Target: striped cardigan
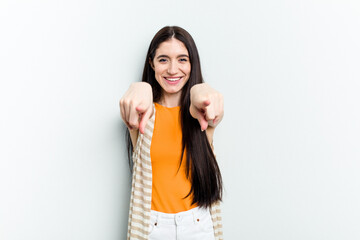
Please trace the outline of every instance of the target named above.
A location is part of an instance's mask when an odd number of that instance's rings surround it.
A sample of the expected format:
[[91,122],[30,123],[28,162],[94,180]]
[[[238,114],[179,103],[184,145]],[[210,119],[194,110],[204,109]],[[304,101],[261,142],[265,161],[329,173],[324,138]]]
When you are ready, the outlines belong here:
[[[152,185],[152,169],[150,155],[150,149],[151,143],[155,120],[155,107],[153,115],[148,121],[143,135],[139,131],[139,134],[133,155],[133,162],[132,187],[131,191],[127,239],[130,240],[147,240],[149,235],[151,207]],[[220,213],[220,203],[218,202],[211,206],[210,211],[214,227],[215,239],[218,240],[223,240],[222,226]]]

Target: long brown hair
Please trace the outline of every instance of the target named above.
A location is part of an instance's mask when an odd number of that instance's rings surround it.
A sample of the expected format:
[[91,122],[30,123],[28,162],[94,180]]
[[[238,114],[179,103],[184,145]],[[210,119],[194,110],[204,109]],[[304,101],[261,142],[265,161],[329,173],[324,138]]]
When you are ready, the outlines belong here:
[[[181,160],[185,152],[186,158],[186,176],[191,182],[191,187],[190,191],[186,197],[193,196],[192,203],[196,203],[199,207],[208,207],[213,203],[222,199],[222,177],[215,157],[206,135],[205,131],[202,132],[198,121],[191,116],[189,111],[190,103],[190,88],[196,84],[203,83],[203,78],[201,73],[200,60],[197,48],[193,39],[189,33],[181,27],[175,26],[166,26],[158,31],[151,42],[146,56],[143,74],[142,81],[148,83],[152,86],[153,96],[153,101],[158,103],[162,94],[162,89],[155,78],[155,73],[149,62],[153,61],[157,49],[161,43],[170,39],[174,38],[182,42],[188,50],[191,67],[191,71],[189,79],[182,89],[180,101],[180,112],[182,131],[182,153]],[[127,142],[130,165],[131,161],[132,143],[127,130]]]

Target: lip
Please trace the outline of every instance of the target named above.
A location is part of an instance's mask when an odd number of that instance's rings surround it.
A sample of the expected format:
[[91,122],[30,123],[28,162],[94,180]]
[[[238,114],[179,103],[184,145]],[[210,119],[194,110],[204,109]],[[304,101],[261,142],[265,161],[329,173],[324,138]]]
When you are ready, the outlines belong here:
[[[175,85],[180,82],[183,78],[182,76],[175,76],[173,77],[163,77],[166,82],[167,83],[171,85]],[[171,78],[171,79],[175,78],[179,78],[179,80],[173,81],[167,80],[167,78]]]

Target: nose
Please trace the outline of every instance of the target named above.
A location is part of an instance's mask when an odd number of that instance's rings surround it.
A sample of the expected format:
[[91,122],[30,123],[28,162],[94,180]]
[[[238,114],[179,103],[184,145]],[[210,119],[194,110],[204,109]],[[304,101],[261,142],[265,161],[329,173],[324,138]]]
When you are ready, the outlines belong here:
[[177,73],[177,64],[173,62],[170,62],[169,66],[168,67],[167,71],[169,75],[173,75]]

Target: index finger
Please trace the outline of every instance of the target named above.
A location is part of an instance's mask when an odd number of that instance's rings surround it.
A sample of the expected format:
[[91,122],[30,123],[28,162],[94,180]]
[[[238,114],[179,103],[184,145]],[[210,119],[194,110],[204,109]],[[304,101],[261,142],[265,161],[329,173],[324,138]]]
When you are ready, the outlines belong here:
[[144,134],[146,125],[150,117],[152,112],[152,108],[147,109],[147,111],[145,110],[140,106],[136,107],[136,109],[140,114],[140,116],[139,131],[143,134]]

